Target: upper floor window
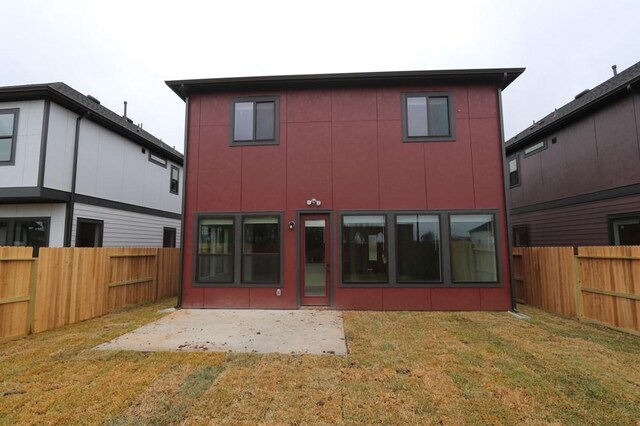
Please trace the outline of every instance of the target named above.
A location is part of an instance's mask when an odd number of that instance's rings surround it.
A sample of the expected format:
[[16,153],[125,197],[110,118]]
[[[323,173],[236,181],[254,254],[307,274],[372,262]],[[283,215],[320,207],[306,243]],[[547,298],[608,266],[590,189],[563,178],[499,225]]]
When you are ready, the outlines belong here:
[[179,168],[176,168],[178,167],[172,165],[171,168],[170,188],[170,192],[175,194],[179,194]]
[[232,127],[232,145],[259,144],[278,144],[278,97],[270,97],[238,98],[234,99],[232,104],[233,108],[232,114],[233,118]]
[[524,149],[524,155],[527,156],[534,153],[542,150],[546,148],[547,147],[546,140],[544,140],[536,143]]
[[414,93],[402,95],[403,139],[404,142],[421,141],[446,141],[455,139],[453,108],[453,100],[451,94],[440,92],[432,92],[428,93]]
[[0,165],[10,165],[14,164],[16,138],[17,138],[18,109],[8,109],[4,110],[0,110]]
[[166,168],[167,166],[167,160],[164,158],[149,151],[149,153],[148,160],[153,163],[163,167]]
[[510,187],[513,187],[519,185],[519,178],[518,161],[517,157],[513,158],[508,161],[509,171],[509,175]]

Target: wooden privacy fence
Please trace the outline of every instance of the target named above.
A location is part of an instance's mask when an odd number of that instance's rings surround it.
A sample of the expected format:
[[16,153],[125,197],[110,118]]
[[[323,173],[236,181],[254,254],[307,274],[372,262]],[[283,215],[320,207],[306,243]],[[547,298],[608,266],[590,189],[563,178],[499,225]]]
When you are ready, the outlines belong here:
[[0,247],[0,338],[11,337],[48,330],[64,325],[100,316],[120,307],[148,302],[176,295],[178,291],[179,273],[179,249],[137,248],[40,248],[39,258],[32,258],[32,249],[28,247]]
[[640,246],[602,246],[600,247],[579,247],[575,250],[571,247],[519,247],[513,249],[516,298],[520,303],[524,303],[566,316],[575,317],[584,321],[603,325],[640,336]]

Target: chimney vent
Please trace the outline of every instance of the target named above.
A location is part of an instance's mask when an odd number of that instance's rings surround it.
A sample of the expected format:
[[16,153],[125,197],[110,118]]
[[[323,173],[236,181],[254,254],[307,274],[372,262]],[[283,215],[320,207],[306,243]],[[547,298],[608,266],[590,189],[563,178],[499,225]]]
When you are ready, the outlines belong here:
[[124,103],[124,112],[123,116],[126,120],[127,116],[127,101],[123,101]]
[[613,76],[616,76],[617,74],[617,65],[612,65]]

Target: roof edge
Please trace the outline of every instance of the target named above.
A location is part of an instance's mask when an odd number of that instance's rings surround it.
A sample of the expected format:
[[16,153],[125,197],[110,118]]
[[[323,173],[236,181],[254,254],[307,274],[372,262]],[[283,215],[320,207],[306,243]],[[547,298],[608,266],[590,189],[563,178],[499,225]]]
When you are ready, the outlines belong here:
[[345,73],[259,76],[177,80],[170,80],[164,81],[176,94],[184,100],[193,92],[222,92],[240,90],[303,88],[311,86],[318,87],[339,87],[350,86],[415,84],[419,83],[464,81],[477,82],[492,82],[496,84],[503,90],[525,71],[525,68],[490,68],[484,69],[423,70]]

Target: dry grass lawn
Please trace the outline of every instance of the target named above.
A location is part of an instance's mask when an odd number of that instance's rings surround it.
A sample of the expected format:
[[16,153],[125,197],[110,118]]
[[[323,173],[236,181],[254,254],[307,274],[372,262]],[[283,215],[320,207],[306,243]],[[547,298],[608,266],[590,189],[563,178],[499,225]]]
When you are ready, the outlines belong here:
[[125,311],[14,341],[0,343],[0,424],[104,424],[108,425],[221,424],[549,424],[640,424],[640,338],[584,324],[525,307],[521,309],[533,319],[524,322],[504,313],[344,312],[349,356],[273,355],[216,353],[151,353],[94,351],[90,348],[162,316],[157,310],[174,305],[174,299]]

